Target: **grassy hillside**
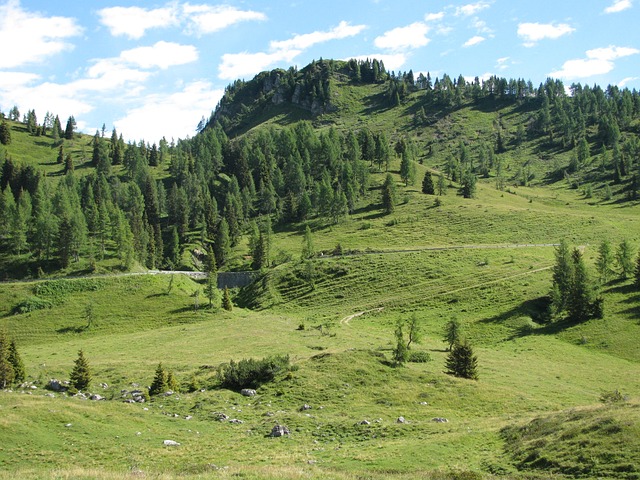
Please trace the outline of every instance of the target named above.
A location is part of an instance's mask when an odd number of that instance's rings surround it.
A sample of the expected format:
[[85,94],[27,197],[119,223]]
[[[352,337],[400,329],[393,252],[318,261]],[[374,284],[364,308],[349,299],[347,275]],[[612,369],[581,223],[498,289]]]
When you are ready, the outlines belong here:
[[[270,243],[271,261],[250,287],[232,290],[233,311],[207,307],[206,283],[178,274],[147,275],[139,263],[126,273],[109,239],[104,259],[81,251],[80,261],[58,270],[55,259],[45,264],[45,278],[34,279],[39,261],[28,253],[9,252],[7,236],[0,239],[0,276],[30,280],[0,283],[0,328],[16,341],[27,370],[27,384],[0,391],[0,478],[226,478],[321,479],[640,478],[640,353],[638,349],[640,296],[632,278],[623,279],[614,261],[612,279],[600,286],[605,317],[576,324],[561,317],[547,321],[555,246],[562,238],[582,250],[593,286],[597,284],[595,266],[600,241],[609,239],[614,249],[626,239],[636,251],[640,244],[637,201],[629,195],[631,173],[615,185],[611,170],[599,169],[599,126],[586,127],[592,157],[576,176],[563,176],[576,150],[536,133],[516,146],[517,127],[529,124],[537,106],[492,97],[447,108],[427,102],[423,91],[409,91],[395,107],[388,104],[385,82],[357,84],[340,72],[330,78],[331,108],[314,115],[310,103],[276,105],[256,82],[229,92],[226,129],[231,138],[221,151],[233,150],[244,141],[307,119],[320,131],[387,131],[392,144],[407,135],[417,148],[417,183],[408,186],[400,179],[401,159],[393,154],[388,170],[397,184],[397,203],[392,213],[382,212],[381,189],[388,171],[371,166],[369,185],[348,214],[335,222],[317,213],[302,221],[282,222],[274,212]],[[500,130],[508,147],[498,154],[506,177],[503,189],[496,188],[496,170],[479,176],[475,198],[462,198],[458,181],[446,179],[445,195],[424,195],[419,189],[424,172],[442,173],[464,143],[475,161],[484,146],[493,145]],[[288,354],[292,367],[259,387],[254,398],[221,387],[219,368],[232,360],[258,359]],[[63,178],[52,140],[28,135],[21,124],[11,123],[13,142],[4,149],[17,164],[32,166],[55,182]],[[478,381],[447,375],[444,325],[456,317],[478,360]],[[197,175],[207,175],[213,195],[222,195],[231,180],[230,166],[212,174],[197,163],[205,156],[196,142],[177,149],[172,159],[189,158],[182,183],[190,204],[198,201]],[[89,390],[106,398],[96,402],[44,389],[49,379],[67,380],[79,350],[85,353],[94,376]],[[397,366],[392,360],[396,325],[417,317],[423,338],[410,349],[427,355],[428,361]],[[159,362],[176,376],[181,391],[143,403],[124,403],[132,390],[149,387]],[[180,268],[203,268],[203,245],[212,242],[199,218],[184,234]],[[92,138],[80,135],[66,145],[82,177],[95,171],[89,165]],[[224,269],[247,269],[251,263],[248,219]],[[178,159],[142,171],[170,188]],[[115,197],[126,193],[121,184],[133,181],[124,167],[116,166],[109,181]],[[309,226],[316,254],[311,260],[300,260],[305,227]],[[278,439],[267,436],[275,424],[287,426],[291,434]],[[637,136],[637,117],[622,130],[623,141]],[[169,214],[163,211],[158,221],[167,241]],[[415,123],[415,114],[425,106],[427,121]],[[604,183],[611,185],[611,197],[605,200]],[[164,446],[164,440],[175,440],[180,446]],[[585,180],[593,187],[586,196]]]

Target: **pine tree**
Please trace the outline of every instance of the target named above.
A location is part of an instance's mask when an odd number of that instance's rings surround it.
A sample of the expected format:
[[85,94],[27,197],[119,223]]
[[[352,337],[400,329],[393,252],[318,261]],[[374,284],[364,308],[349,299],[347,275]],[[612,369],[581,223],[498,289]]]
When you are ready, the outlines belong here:
[[633,273],[634,268],[633,261],[633,256],[632,247],[630,243],[625,239],[619,245],[616,251],[616,256],[617,264],[620,270],[620,278],[625,279],[629,278]]
[[575,248],[572,253],[571,257],[573,274],[571,279],[570,288],[567,300],[567,306],[570,319],[575,322],[581,322],[588,319],[591,311],[592,296],[592,292],[583,258],[579,249]]
[[466,341],[464,342],[455,344],[447,357],[446,361],[447,373],[457,377],[475,380],[478,380],[477,365],[477,358],[474,354],[471,346]]
[[0,389],[4,389],[10,386],[14,382],[15,376],[14,368],[9,360],[10,344],[6,332],[0,329]]
[[639,252],[636,260],[635,273],[635,285],[639,290],[640,288],[640,252]]
[[396,341],[396,345],[393,351],[393,360],[396,365],[403,365],[408,359],[409,354],[407,346],[404,340],[403,327],[403,323],[400,319],[396,324],[396,328],[394,333]]
[[167,374],[164,369],[161,362],[159,363],[156,370],[155,375],[149,390],[149,395],[153,396],[164,393],[168,390],[167,378]]
[[11,137],[11,133],[10,128],[8,124],[4,119],[0,124],[0,143],[3,145],[8,145],[10,144],[12,139]]
[[446,324],[444,330],[444,334],[443,339],[448,345],[448,351],[451,351],[454,345],[461,342],[462,338],[462,326],[460,322],[456,317],[452,317]]
[[395,210],[396,200],[396,194],[395,183],[391,174],[387,174],[385,181],[382,188],[382,203],[383,209],[387,214],[391,213]]
[[435,193],[434,185],[432,176],[431,172],[427,171],[425,174],[422,184],[422,193],[432,195],[436,194]]
[[302,243],[302,248],[301,259],[305,260],[313,258],[315,255],[315,251],[313,243],[312,235],[310,227],[307,224],[305,231]]
[[233,310],[233,305],[228,287],[225,287],[223,295],[222,307],[224,310],[231,311]]
[[446,184],[444,176],[440,174],[439,176],[438,174],[438,183],[437,181],[438,195],[441,196],[446,195]]
[[605,239],[600,244],[598,251],[598,256],[596,260],[596,265],[599,277],[600,282],[604,284],[608,282],[611,277],[612,271],[612,267],[614,260],[614,256],[609,241]]
[[24,382],[26,377],[26,372],[24,364],[19,354],[15,340],[12,340],[9,345],[8,354],[7,359],[13,368],[14,376],[14,382],[18,384]]
[[70,116],[67,121],[65,130],[64,134],[64,138],[68,140],[72,140],[74,135],[75,130],[77,125],[74,117]]
[[88,388],[91,382],[92,377],[89,365],[84,355],[82,349],[78,353],[78,357],[74,363],[74,367],[71,372],[70,377],[70,386],[80,391]]
[[557,247],[555,252],[556,262],[553,268],[553,280],[552,291],[553,307],[555,311],[559,313],[566,309],[573,277],[573,264],[571,260],[571,256],[567,242],[563,239]]
[[219,302],[217,283],[217,266],[213,249],[209,248],[206,257],[204,264],[204,268],[207,275],[207,282],[205,288],[205,295],[209,300],[209,308],[213,308],[213,301]]
[[180,389],[179,388],[179,384],[172,371],[167,372],[167,387],[169,391],[173,391],[174,393],[178,393]]

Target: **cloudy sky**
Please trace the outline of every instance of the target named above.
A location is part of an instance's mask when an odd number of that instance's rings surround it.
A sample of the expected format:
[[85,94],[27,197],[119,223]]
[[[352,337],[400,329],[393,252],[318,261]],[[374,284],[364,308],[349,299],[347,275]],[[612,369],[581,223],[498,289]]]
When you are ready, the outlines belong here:
[[59,115],[63,122],[73,114],[80,129],[91,134],[105,124],[109,132],[114,127],[128,140],[193,137],[199,118],[211,115],[225,86],[239,78],[249,79],[262,70],[306,65],[313,59],[380,58],[391,71],[430,72],[433,78],[447,72],[450,76],[481,77],[492,75],[532,80],[536,86],[550,76],[562,79],[567,86],[573,82],[606,85],[612,84],[640,89],[640,0],[583,0],[579,3],[559,0],[481,0],[476,2],[428,0],[307,0],[234,1],[189,0],[153,1],[103,0],[77,2],[42,0],[0,0],[0,110],[6,113],[15,104],[20,110],[35,109],[40,121],[48,111]]

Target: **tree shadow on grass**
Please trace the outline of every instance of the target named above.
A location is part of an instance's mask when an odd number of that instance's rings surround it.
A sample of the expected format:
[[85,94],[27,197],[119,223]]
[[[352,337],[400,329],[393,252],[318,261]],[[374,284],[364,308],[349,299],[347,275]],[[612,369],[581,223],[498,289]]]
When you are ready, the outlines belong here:
[[80,326],[70,326],[57,329],[56,332],[60,334],[67,334],[72,333],[77,334],[82,333],[88,330],[89,327],[87,325],[84,325]]

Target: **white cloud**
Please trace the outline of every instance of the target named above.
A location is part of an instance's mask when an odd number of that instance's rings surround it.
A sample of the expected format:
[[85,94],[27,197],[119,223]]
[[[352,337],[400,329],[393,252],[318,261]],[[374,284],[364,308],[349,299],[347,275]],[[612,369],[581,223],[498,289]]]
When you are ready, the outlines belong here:
[[628,9],[632,7],[632,0],[615,0],[612,5],[606,8],[604,12],[608,14],[613,13],[617,13]]
[[149,29],[184,25],[188,33],[200,35],[216,32],[235,24],[244,21],[266,20],[266,15],[260,12],[248,10],[241,10],[229,5],[221,5],[215,6],[203,4],[193,5],[186,3],[171,2],[160,8],[150,9],[138,7],[111,7],[102,9],[98,11],[100,22],[108,28],[113,36],[125,36],[131,39],[141,39]]
[[168,67],[190,63],[198,60],[198,51],[193,45],[182,45],[171,42],[160,41],[150,47],[140,47],[121,52],[120,58],[126,62],[145,68],[158,67],[162,69],[167,69]]
[[40,75],[35,74],[31,73],[19,72],[8,72],[0,72],[0,90],[8,90],[24,86],[32,83],[37,80],[41,79]]
[[520,23],[518,27],[517,33],[519,37],[523,38],[525,42],[524,45],[529,47],[535,45],[536,42],[545,39],[556,39],[575,31],[574,28],[567,24],[558,24],[524,23]]
[[406,54],[402,53],[396,53],[394,54],[378,54],[362,55],[350,57],[343,59],[346,61],[352,59],[362,61],[376,59],[383,62],[386,70],[389,71],[400,69],[406,62],[408,58]]
[[187,22],[190,24],[189,31],[198,35],[211,33],[222,30],[234,24],[244,21],[262,21],[267,19],[266,15],[260,12],[248,10],[240,10],[234,7],[227,5],[214,6],[206,5],[191,5],[187,3],[182,6],[183,13],[186,17]]
[[227,80],[234,80],[240,78],[246,78],[254,75],[280,62],[289,64],[303,51],[297,50],[287,50],[271,53],[260,52],[256,53],[251,53],[223,54],[222,61],[219,66],[219,78]]
[[493,30],[487,26],[486,22],[478,19],[476,19],[473,24],[474,28],[480,33],[488,34],[492,34]]
[[510,60],[510,57],[501,57],[496,60],[496,68],[498,68],[500,70],[504,70],[508,68],[507,62]]
[[634,48],[610,46],[603,48],[594,49],[586,51],[586,58],[569,60],[564,63],[561,69],[550,73],[549,75],[556,78],[573,79],[588,78],[597,75],[609,73],[615,68],[614,60],[628,56],[640,54],[640,50]]
[[486,40],[485,39],[485,38],[481,36],[474,36],[468,40],[464,43],[463,47],[470,47],[478,44]]
[[97,61],[90,67],[86,71],[84,76],[70,83],[67,87],[79,93],[94,92],[106,93],[125,86],[130,88],[145,81],[151,76],[151,72],[141,70],[129,67],[117,58],[103,59]]
[[3,47],[0,57],[0,68],[11,68],[42,61],[51,56],[67,50],[73,49],[73,45],[65,41],[69,38],[80,35],[82,30],[75,19],[64,17],[54,16],[48,17],[36,12],[30,12],[22,9],[18,0],[11,0],[0,6],[0,43]]
[[194,135],[197,122],[202,116],[208,118],[212,110],[224,93],[223,90],[213,88],[210,82],[204,81],[196,81],[186,85],[182,90],[170,95],[162,94],[155,94],[144,97],[140,105],[128,111],[125,116],[114,122],[117,131],[121,132],[129,140],[137,140],[144,139],[151,143],[156,142],[164,136],[168,139],[173,138],[184,138]]
[[343,21],[337,27],[325,32],[317,31],[307,34],[297,35],[288,40],[280,41],[274,41],[270,42],[270,46],[271,50],[301,50],[309,48],[316,44],[336,39],[341,39],[357,35],[367,27],[364,25],[351,25],[347,22]]
[[126,36],[131,39],[141,39],[149,29],[166,27],[179,24],[176,8],[171,6],[150,10],[133,6],[135,7],[111,7],[102,9],[98,11],[100,22],[108,28],[113,36]]
[[442,20],[444,17],[444,12],[439,12],[435,13],[425,14],[424,20],[427,22],[433,22]]
[[623,88],[629,83],[637,80],[640,79],[640,77],[626,77],[618,83],[619,88]]
[[378,48],[395,51],[422,47],[427,45],[430,40],[426,36],[429,29],[425,23],[420,22],[416,22],[410,25],[393,29],[386,32],[381,36],[377,37],[374,41],[374,45]]
[[471,16],[476,14],[481,11],[490,7],[490,3],[485,1],[481,1],[476,3],[464,5],[456,8],[455,13],[456,16]]
[[326,32],[318,31],[307,34],[297,35],[288,40],[270,42],[269,52],[262,52],[252,53],[246,52],[231,54],[224,54],[218,69],[218,75],[220,79],[232,80],[252,76],[279,63],[291,64],[295,58],[308,48],[316,44],[336,39],[341,39],[357,35],[366,27],[362,25],[353,26],[343,21],[336,27]]

